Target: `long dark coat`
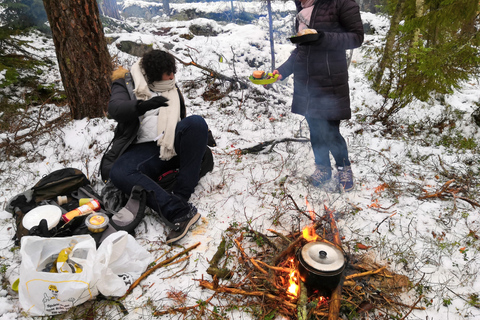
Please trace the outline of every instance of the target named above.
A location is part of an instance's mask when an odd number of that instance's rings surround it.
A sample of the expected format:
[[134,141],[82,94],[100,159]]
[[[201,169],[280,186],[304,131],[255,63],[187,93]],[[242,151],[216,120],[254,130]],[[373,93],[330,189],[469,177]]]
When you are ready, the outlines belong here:
[[[114,133],[114,137],[101,160],[100,169],[101,176],[104,181],[108,181],[110,170],[114,163],[123,153],[135,140],[140,125],[139,120],[139,115],[136,107],[138,102],[133,94],[133,83],[129,83],[130,79],[126,80],[127,70],[123,69],[126,72],[116,72],[112,78],[113,82],[111,88],[111,97],[108,106],[108,110],[109,116],[117,121],[118,123]],[[186,110],[184,100],[180,90],[177,88],[180,100],[180,113],[182,120],[186,115]]]
[[[331,120],[338,120],[349,119],[351,115],[348,79],[348,69],[346,55],[346,50],[356,48],[362,44],[364,37],[364,30],[359,11],[359,5],[353,0],[319,0],[314,6],[309,27],[325,35],[316,41],[298,45],[284,64],[278,68],[279,73],[285,78],[294,73],[294,90],[292,106],[292,112],[310,117]],[[297,0],[297,8],[301,9]]]

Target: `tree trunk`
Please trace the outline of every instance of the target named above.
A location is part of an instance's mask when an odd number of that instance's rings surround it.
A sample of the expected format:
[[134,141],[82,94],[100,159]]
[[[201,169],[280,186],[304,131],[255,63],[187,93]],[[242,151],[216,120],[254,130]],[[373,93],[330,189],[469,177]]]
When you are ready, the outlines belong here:
[[[415,18],[419,19],[423,16],[424,12],[424,0],[416,0],[416,7],[415,14]],[[416,28],[414,32],[413,42],[413,46],[414,45],[418,42],[420,34],[420,28]]]
[[163,8],[164,13],[168,16],[170,16],[170,11],[169,0],[162,0]]
[[112,72],[112,65],[99,16],[98,6],[95,0],[43,0],[52,32],[58,62],[63,84],[73,119],[80,119],[87,117],[104,117],[110,94],[110,76]]
[[271,68],[272,73],[275,69],[275,58],[274,47],[273,28],[272,17],[271,0],[267,0],[267,6],[269,21],[269,32],[270,38],[271,56],[272,64]]
[[120,15],[120,10],[117,4],[117,0],[99,0],[98,3],[100,13],[104,16],[105,16],[120,20],[122,19]]
[[378,66],[373,84],[374,88],[379,88],[383,77],[383,75],[391,57],[394,48],[395,38],[398,33],[399,29],[399,24],[403,16],[402,16],[405,5],[405,0],[399,0],[396,7],[395,11],[391,18],[390,28],[386,36],[386,41],[381,59]]

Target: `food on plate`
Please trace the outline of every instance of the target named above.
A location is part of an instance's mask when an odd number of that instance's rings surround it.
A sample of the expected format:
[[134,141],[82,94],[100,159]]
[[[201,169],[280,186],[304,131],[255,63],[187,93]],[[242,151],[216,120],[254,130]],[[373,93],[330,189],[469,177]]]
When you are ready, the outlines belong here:
[[255,70],[257,71],[253,71],[253,75],[252,73],[253,78],[258,79],[262,79],[265,74],[265,71]]
[[301,31],[297,33],[297,36],[301,36],[309,34],[317,34],[317,31],[314,29],[305,29],[301,30]]

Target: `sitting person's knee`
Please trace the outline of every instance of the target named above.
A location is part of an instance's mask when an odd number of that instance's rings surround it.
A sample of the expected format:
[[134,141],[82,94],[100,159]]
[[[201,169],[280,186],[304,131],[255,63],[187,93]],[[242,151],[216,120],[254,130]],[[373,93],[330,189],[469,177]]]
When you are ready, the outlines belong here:
[[194,130],[196,134],[201,135],[199,134],[203,134],[207,135],[208,131],[208,126],[206,122],[203,117],[196,115],[192,115],[183,119],[179,124],[180,127],[184,129]]

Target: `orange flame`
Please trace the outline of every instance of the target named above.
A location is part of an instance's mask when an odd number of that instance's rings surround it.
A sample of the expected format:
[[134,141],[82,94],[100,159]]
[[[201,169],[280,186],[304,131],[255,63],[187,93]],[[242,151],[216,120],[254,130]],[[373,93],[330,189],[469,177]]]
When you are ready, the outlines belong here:
[[310,215],[311,220],[314,221],[315,219],[315,212],[311,206],[308,200],[307,201],[307,196],[305,196],[306,205],[307,207],[307,211]]
[[304,239],[308,241],[309,242],[317,240],[320,237],[316,234],[313,223],[312,225],[306,226],[302,231]]
[[307,211],[310,215],[312,221],[311,225],[305,227],[302,231],[304,239],[310,242],[310,241],[314,241],[318,239],[320,237],[316,234],[313,221],[315,221],[315,212],[308,201],[306,195],[305,197],[306,204],[307,208]]
[[[297,283],[298,279],[296,270],[292,270],[289,275],[289,286],[287,290],[287,294],[289,294],[293,297],[297,297],[298,296],[299,286]],[[290,261],[292,268],[294,265],[294,259],[292,258],[288,261]]]
[[317,307],[321,307],[323,305],[328,305],[328,301],[326,297],[322,296],[320,296],[317,304]]

